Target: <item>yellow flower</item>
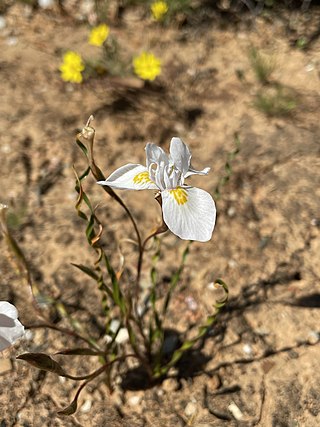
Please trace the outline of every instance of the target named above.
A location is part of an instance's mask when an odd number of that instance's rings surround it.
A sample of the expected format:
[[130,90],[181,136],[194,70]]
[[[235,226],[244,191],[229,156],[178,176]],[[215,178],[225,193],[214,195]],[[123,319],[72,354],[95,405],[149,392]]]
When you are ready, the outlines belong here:
[[89,44],[93,45],[94,46],[102,46],[108,36],[110,31],[109,27],[105,24],[101,24],[93,28],[92,29],[89,36]]
[[151,6],[151,10],[153,18],[158,21],[161,21],[166,13],[168,12],[168,6],[166,2],[162,0],[154,2]]
[[82,60],[81,56],[75,52],[71,51],[67,51],[63,57],[63,62],[58,69],[61,71],[61,78],[65,81],[75,83],[81,83],[83,79],[81,73],[85,67]]
[[133,59],[133,63],[134,71],[141,79],[145,80],[149,80],[153,81],[161,72],[161,61],[157,58],[151,53],[146,52],[142,52],[141,54]]

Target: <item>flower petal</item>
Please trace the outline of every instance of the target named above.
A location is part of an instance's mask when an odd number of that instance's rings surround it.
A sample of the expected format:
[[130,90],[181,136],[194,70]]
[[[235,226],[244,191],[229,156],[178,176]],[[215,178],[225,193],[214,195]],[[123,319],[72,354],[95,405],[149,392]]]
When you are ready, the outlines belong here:
[[[6,301],[0,301],[0,314],[1,314],[15,320],[18,316],[18,314],[17,310],[15,306]],[[1,327],[1,323],[0,325]]]
[[193,175],[207,175],[209,173],[210,169],[210,167],[207,167],[202,170],[198,171],[190,167],[188,171],[184,176],[186,178]]
[[158,164],[163,163],[163,165],[165,165],[169,163],[168,155],[165,152],[162,148],[153,143],[147,143],[146,148],[145,146],[146,156],[146,165],[148,169],[153,164]]
[[23,336],[24,332],[24,327],[17,318],[17,311],[15,307],[11,304],[5,301],[0,301],[0,351],[1,351],[13,344],[16,340]]
[[203,190],[191,187],[179,187],[173,190],[166,190],[162,191],[162,202],[163,218],[165,223],[172,232],[182,239],[189,240],[194,240],[204,242],[211,239],[216,217],[216,211],[215,204],[210,194]]
[[158,187],[154,184],[150,178],[148,170],[146,167],[139,164],[128,164],[121,167],[115,171],[104,181],[99,181],[98,184],[105,185],[109,186],[113,188],[124,189],[140,190],[147,189],[158,189]]
[[171,139],[170,148],[170,155],[173,162],[177,169],[181,172],[184,177],[187,172],[188,172],[190,164],[191,158],[191,154],[189,149],[186,144],[184,144],[182,140],[180,138],[174,137]]

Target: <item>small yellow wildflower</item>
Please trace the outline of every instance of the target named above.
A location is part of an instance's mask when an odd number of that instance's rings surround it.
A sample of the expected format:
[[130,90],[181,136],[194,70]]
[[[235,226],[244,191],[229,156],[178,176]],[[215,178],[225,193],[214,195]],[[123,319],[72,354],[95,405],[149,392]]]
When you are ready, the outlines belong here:
[[63,62],[58,69],[61,71],[61,78],[65,81],[75,83],[81,83],[83,79],[81,73],[85,67],[82,60],[81,56],[75,52],[71,51],[67,51],[63,57]]
[[165,15],[168,11],[168,4],[164,1],[160,1],[162,0],[154,2],[151,6],[151,9],[152,15],[155,20],[160,21],[164,18]]
[[141,54],[133,59],[133,63],[134,71],[141,79],[153,81],[161,72],[161,61],[157,58],[151,53],[146,52],[142,52]]
[[89,36],[89,44],[93,45],[94,46],[102,46],[105,41],[108,37],[110,31],[109,27],[105,24],[101,24],[93,28],[92,29]]

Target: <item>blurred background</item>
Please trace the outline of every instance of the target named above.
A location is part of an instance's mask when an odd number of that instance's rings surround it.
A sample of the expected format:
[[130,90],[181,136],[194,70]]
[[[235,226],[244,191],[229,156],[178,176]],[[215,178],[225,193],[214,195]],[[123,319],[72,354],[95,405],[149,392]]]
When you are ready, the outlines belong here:
[[[192,184],[212,193],[217,205],[217,224],[210,243],[193,243],[168,322],[181,333],[210,313],[216,297],[212,282],[220,276],[230,285],[230,303],[196,356],[186,361],[178,374],[149,390],[117,388],[111,397],[104,383],[95,383],[83,393],[77,415],[59,419],[56,410],[67,405],[76,384],[33,369],[14,358],[25,351],[53,353],[69,343],[54,331],[30,330],[23,341],[0,355],[0,426],[234,426],[315,427],[320,425],[319,307],[320,147],[320,6],[318,1],[234,0],[168,0],[161,2],[134,0],[37,0],[12,1],[0,0],[0,128],[1,175],[0,202],[8,205],[8,225],[24,252],[41,295],[61,300],[75,318],[85,321],[98,337],[101,317],[100,293],[71,263],[91,264],[95,256],[85,244],[85,226],[75,210],[76,197],[73,167],[81,174],[86,162],[74,139],[92,113],[96,131],[95,154],[98,165],[106,176],[125,163],[145,163],[145,143],[153,142],[168,150],[171,137],[178,136],[191,148],[195,169],[212,168],[209,176],[192,178]],[[130,286],[135,258],[132,227],[124,214],[91,178],[84,184],[105,227],[104,236],[108,253],[116,267],[125,258],[126,286]],[[16,304],[22,323],[29,324],[36,320],[29,294],[2,239],[0,241],[0,299]],[[124,192],[120,194],[131,209],[144,236],[162,219],[151,192]],[[167,232],[162,238],[159,289],[165,288],[178,265],[186,243]],[[141,283],[148,289],[150,261],[146,260]],[[90,362],[78,368],[91,371]]]

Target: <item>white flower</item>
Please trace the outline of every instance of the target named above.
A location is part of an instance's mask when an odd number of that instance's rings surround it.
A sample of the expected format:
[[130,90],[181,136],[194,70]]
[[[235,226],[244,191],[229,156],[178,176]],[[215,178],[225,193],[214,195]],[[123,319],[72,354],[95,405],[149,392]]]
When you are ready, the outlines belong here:
[[193,174],[206,175],[211,168],[206,168],[201,171],[194,170],[191,166],[191,154],[189,149],[180,138],[172,138],[170,146],[170,152],[169,156],[159,147],[149,142],[146,147],[146,166],[138,164],[128,164],[119,168],[104,181],[99,181],[98,184],[105,185],[115,188],[139,190],[148,189],[158,190],[161,192],[162,202],[163,220],[171,231],[182,239],[199,241],[204,242],[210,240],[215,225],[216,213],[215,204],[210,194],[203,190],[185,185],[184,180]]
[[13,344],[17,340],[23,336],[24,332],[24,327],[17,318],[18,318],[18,313],[16,308],[11,304],[5,301],[0,301],[0,351],[2,351]]

